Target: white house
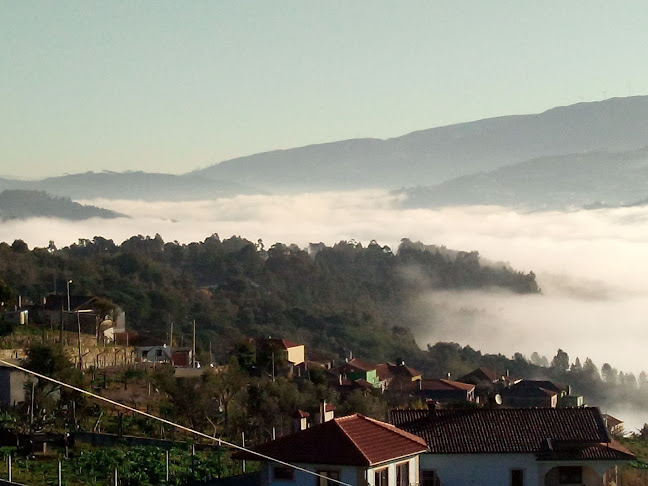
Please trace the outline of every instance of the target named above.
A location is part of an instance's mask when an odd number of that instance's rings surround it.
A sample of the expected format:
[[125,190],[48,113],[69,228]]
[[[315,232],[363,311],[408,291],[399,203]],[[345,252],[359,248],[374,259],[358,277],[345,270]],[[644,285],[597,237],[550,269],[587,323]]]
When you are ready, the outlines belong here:
[[[31,382],[30,376],[26,373],[13,367],[2,364],[0,366],[0,406],[9,407],[24,402],[26,398],[25,387],[27,383]],[[13,359],[9,361],[15,362]]]
[[569,485],[600,486],[616,484],[615,466],[635,459],[632,454],[610,438],[598,408],[574,408],[480,409],[423,410],[395,410],[391,412],[391,422],[404,430],[424,438],[430,451],[420,457],[420,486],[466,486],[470,485],[549,486],[565,486]]
[[[428,449],[423,439],[393,426],[358,414],[336,418],[253,448],[254,451],[320,475],[316,476],[302,470],[269,460],[263,460],[260,469],[262,486],[336,486],[338,481],[354,486],[407,486],[419,483],[419,455]],[[234,456],[240,459],[259,460],[258,456],[248,453],[238,453]],[[325,478],[330,478],[337,481],[330,481]]]

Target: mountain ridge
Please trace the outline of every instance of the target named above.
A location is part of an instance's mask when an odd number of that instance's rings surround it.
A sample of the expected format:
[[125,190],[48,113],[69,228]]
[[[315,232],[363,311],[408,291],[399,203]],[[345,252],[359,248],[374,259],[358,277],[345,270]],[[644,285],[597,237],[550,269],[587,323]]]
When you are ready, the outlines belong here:
[[486,171],[537,157],[603,150],[625,150],[636,149],[648,144],[648,96],[626,97],[553,108],[539,114],[502,116],[421,130],[390,139],[355,139],[261,153],[228,160],[190,173],[229,180],[234,179],[253,186],[288,190],[353,189],[370,187],[393,188],[421,184],[429,185],[472,173]]
[[81,220],[93,218],[113,219],[118,218],[127,218],[128,216],[114,211],[89,205],[84,205],[74,202],[69,198],[52,196],[43,191],[24,190],[19,189],[15,190],[7,190],[0,192],[0,221],[24,219],[35,217],[42,217],[72,220]]
[[620,152],[602,151],[539,158],[499,168],[492,171],[459,177],[433,186],[421,186],[395,191],[404,196],[403,207],[433,207],[459,205],[495,205],[519,207],[529,209],[561,209],[611,207],[637,205],[648,196],[648,145],[640,149]]
[[51,194],[80,199],[102,198],[159,201],[212,199],[243,194],[266,194],[369,189],[397,190],[419,186],[434,187],[457,178],[487,173],[502,167],[539,160],[545,157],[578,157],[583,154],[595,152],[628,152],[648,146],[648,96],[634,96],[555,107],[538,114],[509,115],[420,130],[389,139],[365,138],[351,139],[271,151],[231,159],[183,174],[146,173],[141,171],[74,174],[34,181],[0,179],[0,189],[20,189],[43,190]]

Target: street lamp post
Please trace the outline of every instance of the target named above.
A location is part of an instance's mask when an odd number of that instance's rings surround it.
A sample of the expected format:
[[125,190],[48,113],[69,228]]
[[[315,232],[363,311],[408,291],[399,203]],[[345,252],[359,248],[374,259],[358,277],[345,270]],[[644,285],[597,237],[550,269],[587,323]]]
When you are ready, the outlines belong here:
[[72,280],[70,279],[66,281],[67,291],[67,310],[69,313],[71,309],[70,300],[70,285],[72,282]]
[[82,360],[83,362],[83,356],[81,344],[81,334],[80,313],[87,313],[91,314],[94,312],[90,309],[86,309],[80,310],[78,309],[73,312],[69,312],[70,314],[72,313],[76,314],[77,324],[77,331],[78,353],[78,365],[79,369],[83,370]]

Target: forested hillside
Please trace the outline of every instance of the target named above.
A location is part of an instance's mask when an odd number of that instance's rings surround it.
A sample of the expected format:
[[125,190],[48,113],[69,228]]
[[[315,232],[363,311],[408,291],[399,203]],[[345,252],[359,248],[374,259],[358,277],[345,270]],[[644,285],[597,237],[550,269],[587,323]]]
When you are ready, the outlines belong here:
[[[502,265],[486,264],[476,252],[464,252],[402,240],[397,251],[373,242],[366,246],[347,240],[328,247],[320,243],[305,249],[277,243],[266,249],[262,241],[252,242],[236,236],[223,240],[216,235],[195,243],[164,242],[160,236],[151,237],[135,236],[120,244],[97,236],[59,250],[39,248],[29,249],[22,240],[0,244],[0,299],[7,309],[17,302],[17,295],[37,303],[55,290],[64,295],[69,280],[72,295],[94,295],[110,299],[126,311],[128,328],[139,333],[139,345],[168,342],[170,322],[174,322],[175,345],[191,344],[192,320],[196,321],[199,357],[211,349],[216,362],[231,363],[233,357],[246,370],[249,362],[244,338],[273,336],[304,343],[310,360],[340,360],[351,351],[354,356],[377,364],[402,358],[428,378],[451,375],[454,379],[480,366],[518,377],[548,379],[571,386],[575,394],[584,394],[586,403],[609,407],[621,404],[643,410],[648,396],[648,375],[619,372],[607,362],[600,367],[587,357],[570,357],[561,348],[551,360],[534,352],[529,358],[515,352],[511,358],[501,354],[484,354],[472,346],[446,342],[415,343],[405,311],[414,297],[431,289],[473,289],[499,287],[515,293],[539,293],[534,273],[524,274]],[[185,402],[186,392],[177,392],[176,414],[183,417],[193,405]],[[256,412],[247,410],[247,418],[237,425],[255,423],[249,417],[267,417],[261,405]],[[367,400],[359,401],[340,410],[366,412]],[[382,400],[370,414],[381,418],[387,404]],[[284,403],[286,418],[295,409],[295,400]]]
[[366,246],[345,240],[331,247],[318,243],[307,250],[277,242],[266,250],[262,241],[256,243],[237,237],[221,240],[216,234],[199,243],[184,244],[165,242],[159,236],[152,237],[135,236],[119,244],[98,236],[59,250],[29,249],[23,241],[0,244],[0,277],[15,293],[38,303],[51,292],[65,293],[67,280],[72,280],[71,293],[78,295],[96,295],[110,299],[126,311],[128,327],[136,330],[147,343],[167,341],[170,322],[174,321],[176,332],[189,334],[190,321],[196,320],[199,345],[204,348],[211,343],[213,350],[222,356],[243,338],[274,335],[302,342],[314,353],[337,356],[351,350],[357,355],[379,361],[415,354],[419,350],[408,328],[403,309],[419,292],[431,289],[472,289],[498,286],[519,293],[539,292],[533,273],[524,274],[503,266],[483,265],[477,252],[454,252],[404,241],[396,252],[375,242]]
[[6,190],[0,193],[0,220],[25,219],[32,217],[46,217],[73,220],[80,220],[92,218],[109,218],[128,217],[117,212],[89,205],[82,205],[73,201],[68,197],[60,197],[52,196],[45,192],[32,190],[20,190]]

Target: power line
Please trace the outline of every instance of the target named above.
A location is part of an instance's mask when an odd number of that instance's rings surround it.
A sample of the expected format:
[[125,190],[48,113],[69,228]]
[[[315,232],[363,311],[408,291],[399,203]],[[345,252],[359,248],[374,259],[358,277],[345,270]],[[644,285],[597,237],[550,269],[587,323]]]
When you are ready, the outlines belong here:
[[306,469],[301,467],[263,454],[242,446],[228,442],[220,438],[216,438],[196,430],[186,427],[174,422],[134,408],[116,401],[101,396],[75,386],[38,373],[2,359],[0,359],[1,364],[17,369],[26,373],[51,382],[105,402],[130,411],[147,417],[198,436],[217,442],[220,445],[247,452],[259,457],[312,475],[345,486],[351,486],[350,484]]

